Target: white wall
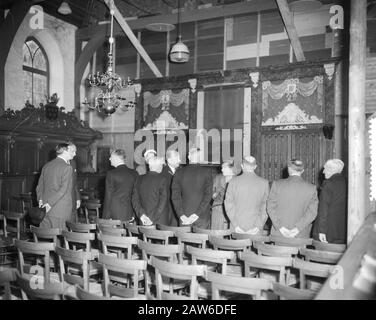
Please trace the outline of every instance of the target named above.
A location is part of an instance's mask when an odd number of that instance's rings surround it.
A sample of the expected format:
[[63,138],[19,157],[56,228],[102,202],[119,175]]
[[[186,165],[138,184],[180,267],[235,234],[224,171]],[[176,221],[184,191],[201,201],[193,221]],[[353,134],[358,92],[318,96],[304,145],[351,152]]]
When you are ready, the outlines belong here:
[[56,92],[60,98],[58,105],[65,107],[67,111],[71,111],[74,107],[74,76],[75,54],[75,35],[76,27],[44,13],[44,29],[33,30],[30,26],[30,19],[33,15],[29,13],[25,18],[18,30],[12,44],[5,67],[5,109],[9,108],[17,110],[23,108],[25,103],[23,89],[24,91],[22,63],[22,52],[23,44],[27,37],[32,36],[36,38],[41,44],[45,50],[48,57],[50,68],[50,95]]

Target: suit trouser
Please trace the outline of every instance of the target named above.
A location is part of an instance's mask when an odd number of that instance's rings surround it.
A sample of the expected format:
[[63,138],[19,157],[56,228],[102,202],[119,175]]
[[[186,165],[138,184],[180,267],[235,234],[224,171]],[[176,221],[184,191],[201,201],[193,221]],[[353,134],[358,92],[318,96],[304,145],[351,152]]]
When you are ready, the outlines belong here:
[[66,223],[67,219],[65,218],[60,218],[53,216],[46,215],[45,217],[40,224],[39,228],[40,227],[45,228],[59,228],[62,230],[66,230]]

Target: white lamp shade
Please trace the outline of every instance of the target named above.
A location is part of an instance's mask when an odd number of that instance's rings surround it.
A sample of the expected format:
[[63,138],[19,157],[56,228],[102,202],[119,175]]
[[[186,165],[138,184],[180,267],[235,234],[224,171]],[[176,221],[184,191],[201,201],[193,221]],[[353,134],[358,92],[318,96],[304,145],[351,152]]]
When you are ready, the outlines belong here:
[[170,59],[172,62],[181,63],[187,62],[189,59],[189,50],[187,46],[182,42],[180,36],[179,39],[177,43],[175,43],[171,49],[170,54]]
[[68,3],[64,1],[63,1],[58,9],[58,12],[63,15],[68,15],[72,13],[72,11]]

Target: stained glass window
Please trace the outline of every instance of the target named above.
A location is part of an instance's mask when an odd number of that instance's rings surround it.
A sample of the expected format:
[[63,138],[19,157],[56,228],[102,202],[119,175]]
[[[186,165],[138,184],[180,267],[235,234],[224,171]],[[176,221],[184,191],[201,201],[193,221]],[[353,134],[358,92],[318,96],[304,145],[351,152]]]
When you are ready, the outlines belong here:
[[46,103],[46,96],[49,96],[49,69],[48,60],[44,50],[37,40],[33,38],[28,38],[25,42],[23,48],[23,60],[24,102],[28,101],[35,106],[39,106],[40,103]]

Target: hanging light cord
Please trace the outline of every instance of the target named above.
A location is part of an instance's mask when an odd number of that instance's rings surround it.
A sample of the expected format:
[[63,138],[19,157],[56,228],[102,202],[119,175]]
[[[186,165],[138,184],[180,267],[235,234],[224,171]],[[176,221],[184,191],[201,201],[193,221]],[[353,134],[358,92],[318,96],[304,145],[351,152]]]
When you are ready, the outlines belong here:
[[181,37],[181,33],[180,22],[180,0],[178,0],[178,31],[177,29],[178,33],[177,31],[178,35],[178,39],[182,38]]

